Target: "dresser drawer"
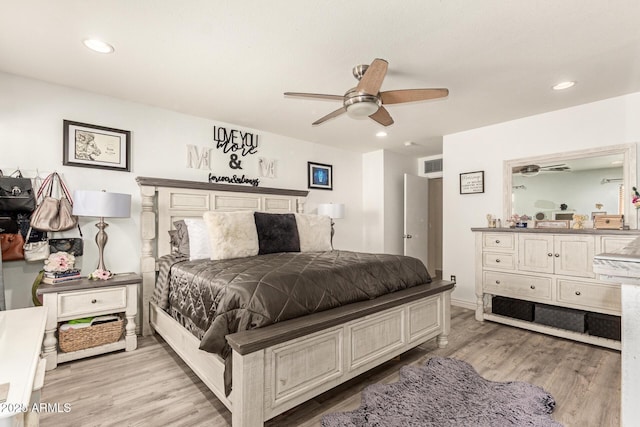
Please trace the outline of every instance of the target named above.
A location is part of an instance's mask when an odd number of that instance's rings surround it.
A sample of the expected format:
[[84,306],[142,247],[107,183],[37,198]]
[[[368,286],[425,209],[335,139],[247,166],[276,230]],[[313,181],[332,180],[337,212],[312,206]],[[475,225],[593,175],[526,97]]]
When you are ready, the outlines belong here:
[[485,271],[483,274],[483,287],[485,292],[497,295],[507,296],[517,298],[527,298],[541,300],[551,300],[552,294],[551,289],[552,287],[550,278],[529,276],[524,275]]
[[483,233],[483,247],[486,248],[500,249],[509,250],[513,250],[515,247],[515,237],[514,233]]
[[505,269],[513,270],[515,267],[515,258],[513,254],[507,253],[501,253],[483,252],[483,266],[485,267]]
[[562,279],[557,279],[557,301],[578,307],[589,309],[602,310],[619,314],[621,311],[621,290],[619,285],[615,284],[595,283],[591,283]]
[[126,307],[127,295],[126,286],[101,289],[95,289],[62,293],[58,294],[58,317],[68,319],[85,315],[95,315],[98,313],[124,311]]

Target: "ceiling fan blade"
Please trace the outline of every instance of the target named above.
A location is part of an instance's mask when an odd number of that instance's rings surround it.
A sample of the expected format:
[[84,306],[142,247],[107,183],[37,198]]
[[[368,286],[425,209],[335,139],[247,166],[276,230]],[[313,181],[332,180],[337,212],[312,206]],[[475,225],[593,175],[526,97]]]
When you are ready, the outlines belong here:
[[283,94],[286,96],[302,97],[306,98],[323,99],[343,101],[344,97],[340,95],[317,94],[311,93],[286,92]]
[[330,113],[312,123],[312,125],[318,125],[328,120],[338,116],[346,112],[346,108],[345,107],[341,107],[341,108]]
[[373,114],[369,116],[370,118],[384,126],[388,126],[394,123],[394,121],[387,110],[383,107],[381,106],[376,113]]
[[569,167],[565,165],[567,164],[557,164],[555,165],[549,165],[541,166],[541,168],[550,168],[563,167],[567,167],[567,168]]
[[396,90],[381,92],[380,96],[383,104],[387,105],[400,103],[420,101],[445,97],[448,96],[449,92],[447,88],[435,88],[433,89],[414,89]]
[[388,64],[386,60],[376,58],[366,70],[357,87],[357,90],[372,95],[377,95],[387,72]]

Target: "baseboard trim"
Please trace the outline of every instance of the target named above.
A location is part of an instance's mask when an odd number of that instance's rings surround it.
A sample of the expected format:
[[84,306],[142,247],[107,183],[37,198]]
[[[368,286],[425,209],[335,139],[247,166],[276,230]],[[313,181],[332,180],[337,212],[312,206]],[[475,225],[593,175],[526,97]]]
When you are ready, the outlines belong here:
[[464,308],[472,310],[476,310],[476,305],[475,303],[464,300],[457,299],[451,298],[451,302],[452,306],[455,306]]

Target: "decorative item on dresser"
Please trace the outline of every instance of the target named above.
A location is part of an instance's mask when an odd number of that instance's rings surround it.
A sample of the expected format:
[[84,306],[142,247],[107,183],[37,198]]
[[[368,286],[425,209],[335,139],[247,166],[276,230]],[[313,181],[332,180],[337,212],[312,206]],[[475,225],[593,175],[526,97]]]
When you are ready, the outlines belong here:
[[[473,228],[476,235],[476,272],[475,277],[477,302],[476,319],[493,321],[614,349],[621,349],[620,341],[598,332],[596,327],[590,327],[588,319],[594,319],[590,312],[620,317],[620,285],[601,281],[593,271],[593,258],[596,253],[609,252],[624,246],[639,236],[638,232],[611,230],[604,231],[589,229],[578,230],[538,229],[505,229],[500,231],[486,228]],[[503,308],[505,302],[500,299],[500,310],[493,310],[492,298],[507,298],[516,310],[532,310],[532,321],[518,319]],[[574,328],[576,317],[581,316],[582,327]]]
[[95,238],[99,251],[99,260],[97,270],[108,271],[104,262],[104,248],[108,240],[108,236],[104,229],[109,226],[104,220],[104,218],[127,218],[130,216],[131,204],[131,195],[127,194],[106,192],[106,191],[83,191],[75,191],[74,194],[75,203],[73,209],[74,215],[100,218],[100,221],[95,225],[99,230]]
[[[136,349],[137,343],[135,319],[138,304],[137,293],[142,279],[140,275],[132,273],[116,274],[110,281],[94,281],[83,279],[53,284],[41,284],[37,290],[37,294],[43,296],[43,305],[48,308],[43,349],[43,356],[47,362],[47,370],[55,369],[59,363],[119,350],[131,351]],[[115,324],[105,324],[88,327],[86,331],[72,335],[68,333],[62,337],[66,342],[60,347],[71,351],[58,353],[58,342],[56,336],[62,323],[71,320],[106,315],[117,315],[121,320]],[[122,339],[122,316],[127,319]],[[83,340],[81,344],[69,342],[74,339]],[[120,332],[113,332],[113,326],[120,328]],[[92,337],[93,332],[101,336]]]
[[[227,211],[260,211],[274,213],[303,215],[303,208],[307,191],[234,186],[138,177],[142,195],[142,248],[141,269],[143,277],[143,332],[153,327],[231,412],[234,426],[261,426],[265,421],[426,341],[437,337],[439,346],[447,345],[450,326],[450,294],[455,283],[438,280],[386,294],[372,300],[365,300],[283,321],[265,326],[229,333],[225,336],[214,335],[216,342],[230,348],[230,357],[222,358],[219,354],[201,351],[209,346],[210,340],[201,340],[175,320],[171,313],[177,306],[171,306],[167,312],[161,307],[168,304],[150,296],[156,291],[162,297],[168,285],[159,280],[156,288],[156,266],[160,266],[159,278],[167,276],[169,259],[174,258],[168,233],[178,220],[205,216],[205,221]],[[308,260],[318,256],[335,257],[341,253],[324,249],[313,249],[305,254],[300,234],[301,252],[283,252],[217,261],[201,260],[214,269],[235,263],[261,266],[282,259]],[[317,276],[327,277],[328,272],[317,270],[334,263],[322,261],[312,265],[305,260],[308,269],[322,273]],[[189,265],[198,265],[176,260],[170,270],[186,275]],[[221,319],[216,318],[205,334],[219,329]],[[233,377],[232,393],[227,394],[227,374]],[[329,221],[322,221],[329,235]],[[178,288],[177,293],[187,292],[186,288]],[[231,361],[231,371],[225,368]]]

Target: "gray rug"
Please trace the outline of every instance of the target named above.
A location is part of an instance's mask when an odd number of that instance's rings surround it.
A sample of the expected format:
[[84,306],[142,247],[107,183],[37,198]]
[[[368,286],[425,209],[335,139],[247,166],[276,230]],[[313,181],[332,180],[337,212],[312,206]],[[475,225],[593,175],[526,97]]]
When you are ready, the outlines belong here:
[[329,414],[322,417],[322,427],[360,427],[369,426],[392,427],[426,426],[451,427],[489,426],[493,427],[508,426],[561,427],[550,415],[555,407],[555,399],[542,388],[525,382],[492,382],[483,378],[466,362],[449,358],[434,357],[423,366],[403,366],[400,371],[400,381],[390,384],[376,384],[366,387],[362,394],[362,404],[356,411]]

